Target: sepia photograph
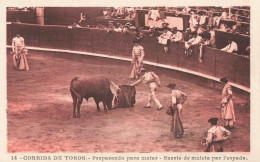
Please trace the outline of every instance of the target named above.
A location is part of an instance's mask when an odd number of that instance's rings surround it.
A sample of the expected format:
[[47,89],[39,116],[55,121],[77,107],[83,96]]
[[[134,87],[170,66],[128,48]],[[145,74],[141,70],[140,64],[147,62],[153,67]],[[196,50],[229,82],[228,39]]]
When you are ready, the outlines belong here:
[[172,3],[159,4],[155,3],[96,3],[88,5],[71,1],[73,5],[47,5],[43,3],[6,3],[1,12],[5,21],[1,20],[5,30],[0,34],[5,43],[1,46],[3,60],[1,65],[7,69],[2,70],[5,90],[1,101],[4,130],[1,134],[5,140],[3,148],[6,156],[2,162],[27,161],[108,161],[112,162],[137,161],[256,161],[251,157],[258,147],[259,126],[254,124],[259,118],[256,94],[255,90],[259,89],[258,69],[253,66],[259,53],[255,49],[258,43],[252,39],[259,30],[253,32],[252,18],[253,13],[257,8],[248,3],[208,3],[199,5],[195,3],[176,4]]

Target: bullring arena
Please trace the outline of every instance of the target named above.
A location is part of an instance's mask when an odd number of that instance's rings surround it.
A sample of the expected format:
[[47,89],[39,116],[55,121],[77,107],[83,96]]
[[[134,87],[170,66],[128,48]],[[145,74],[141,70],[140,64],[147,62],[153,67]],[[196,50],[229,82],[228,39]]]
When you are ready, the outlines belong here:
[[[197,62],[197,53],[191,57],[183,56],[184,50],[182,45],[177,43],[171,45],[169,54],[162,53],[163,46],[156,44],[156,39],[144,39],[142,44],[146,53],[144,66],[147,70],[155,72],[162,82],[156,93],[158,99],[165,107],[159,111],[154,103],[151,109],[145,109],[149,88],[144,83],[136,87],[136,104],[129,108],[117,108],[104,112],[101,105],[101,113],[97,111],[94,100],[84,101],[81,107],[81,118],[73,118],[73,106],[69,87],[71,79],[75,77],[84,78],[90,78],[96,76],[104,76],[118,85],[132,84],[135,80],[129,78],[131,67],[130,63],[133,37],[128,35],[112,34],[102,31],[79,28],[71,33],[67,27],[53,26],[43,26],[11,23],[7,25],[7,90],[8,144],[7,149],[9,153],[29,152],[50,153],[64,152],[95,153],[140,153],[163,152],[203,152],[206,148],[201,145],[202,139],[206,137],[206,133],[210,126],[207,120],[212,117],[220,118],[219,125],[223,126],[224,122],[220,113],[221,89],[219,78],[226,74],[231,80],[234,92],[233,99],[236,116],[235,128],[231,130],[232,135],[224,144],[224,152],[250,152],[250,117],[249,80],[248,73],[243,72],[241,77],[232,76],[237,74],[233,67],[229,67],[225,72],[222,65],[215,63],[213,68],[212,62],[220,62],[226,65],[239,66],[220,59],[226,57],[242,60],[240,64],[250,66],[248,60],[231,54],[221,52],[216,49],[207,49],[205,55],[203,64]],[[172,117],[166,114],[166,110],[171,103],[171,90],[165,86],[171,83],[176,83],[178,89],[186,93],[188,98],[183,107],[183,118],[184,134],[182,138],[176,139],[170,130]],[[11,52],[11,40],[17,32],[21,33],[25,40],[26,47],[29,51],[27,57],[30,68],[28,71],[14,70]],[[93,37],[84,38],[82,33]],[[218,59],[207,58],[209,55],[213,56]],[[71,34],[75,35],[72,40]],[[95,38],[95,34],[100,36]],[[242,71],[246,69],[244,65]],[[218,56],[212,51],[217,52]]]

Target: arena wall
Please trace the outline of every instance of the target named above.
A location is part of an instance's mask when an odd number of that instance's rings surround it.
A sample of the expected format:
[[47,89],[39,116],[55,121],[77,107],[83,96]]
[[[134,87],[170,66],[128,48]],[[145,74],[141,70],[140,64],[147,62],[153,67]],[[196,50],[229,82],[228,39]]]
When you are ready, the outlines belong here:
[[[171,73],[175,73],[176,77],[210,87],[219,88],[219,78],[225,76],[228,78],[233,86],[242,92],[249,93],[250,91],[250,60],[236,54],[224,52],[214,48],[205,48],[204,51],[203,63],[198,62],[199,50],[197,46],[193,48],[194,53],[190,56],[186,56],[184,53],[184,42],[171,43],[169,53],[164,53],[163,45],[159,44],[158,43],[156,38],[145,37],[141,43],[145,50],[145,64],[158,67],[163,68],[168,72],[172,69]],[[23,24],[7,24],[7,44],[11,46],[11,41],[16,33],[21,33],[25,40],[27,47],[38,47],[30,49],[45,50],[54,49],[57,51],[71,53],[86,54],[91,53],[92,57],[99,54],[105,54],[100,56],[103,57],[118,59],[119,60],[130,61],[133,42],[135,36],[130,34],[123,34],[114,32],[108,33],[104,30],[85,28],[69,28],[66,26],[53,26],[48,25],[44,26]]]

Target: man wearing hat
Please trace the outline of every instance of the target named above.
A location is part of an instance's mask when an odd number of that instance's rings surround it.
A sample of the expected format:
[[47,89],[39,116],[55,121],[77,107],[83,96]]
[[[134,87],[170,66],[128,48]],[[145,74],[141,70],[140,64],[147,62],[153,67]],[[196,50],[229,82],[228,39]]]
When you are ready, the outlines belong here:
[[207,121],[210,123],[211,123],[211,128],[208,130],[206,139],[203,140],[202,144],[207,146],[205,152],[223,152],[224,150],[223,146],[223,142],[231,135],[230,131],[229,131],[223,127],[219,126],[217,126],[218,118],[211,118]]
[[224,84],[224,89],[223,87],[222,94],[221,107],[222,117],[226,122],[224,127],[230,129],[232,129],[234,126],[234,122],[236,121],[235,116],[234,108],[232,98],[232,90],[230,84],[228,84],[228,80],[227,81],[226,77],[220,79],[220,82]]
[[172,104],[170,107],[167,111],[167,114],[169,114],[173,116],[171,128],[171,132],[173,132],[174,133],[176,138],[180,138],[183,135],[184,131],[182,123],[182,109],[183,105],[185,102],[187,98],[187,95],[181,91],[175,89],[176,85],[176,84],[172,83],[174,84],[169,84],[167,87],[171,89],[172,93],[171,92]]
[[161,85],[160,80],[158,76],[153,72],[147,72],[143,67],[141,70],[141,75],[142,75],[140,79],[137,81],[131,84],[131,86],[136,86],[143,82],[144,84],[148,84],[150,88],[150,91],[148,97],[148,102],[146,106],[143,108],[151,108],[151,102],[153,101],[157,104],[158,108],[157,109],[159,110],[163,108],[163,107],[159,101],[156,97],[155,92],[157,88],[157,83],[159,87]]
[[145,55],[144,50],[144,48],[140,45],[139,44],[140,41],[136,39],[133,41],[134,45],[132,52],[132,62],[131,60],[132,69],[130,74],[130,78],[133,79],[139,79],[140,72],[142,67],[143,67],[143,60]]

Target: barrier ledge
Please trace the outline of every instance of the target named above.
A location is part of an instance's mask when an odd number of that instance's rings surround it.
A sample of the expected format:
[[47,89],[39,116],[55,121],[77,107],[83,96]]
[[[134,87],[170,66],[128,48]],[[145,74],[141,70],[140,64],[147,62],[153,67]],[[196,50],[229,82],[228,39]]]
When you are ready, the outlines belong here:
[[[109,58],[119,60],[127,61],[131,62],[132,59],[130,58],[120,57],[116,56],[112,56],[104,54],[95,53],[78,51],[71,50],[67,50],[57,49],[48,48],[32,47],[28,46],[26,47],[27,49],[43,51],[60,52],[71,53],[76,54],[80,54],[85,55],[98,57]],[[208,75],[190,70],[185,69],[174,66],[157,63],[149,61],[144,61],[144,65],[145,64],[158,67],[175,70],[178,71],[195,75],[212,80],[220,83],[219,78]],[[230,85],[247,92],[250,93],[250,88],[234,83],[230,82],[229,81]],[[8,45],[7,44],[7,48],[12,48],[12,46]]]

